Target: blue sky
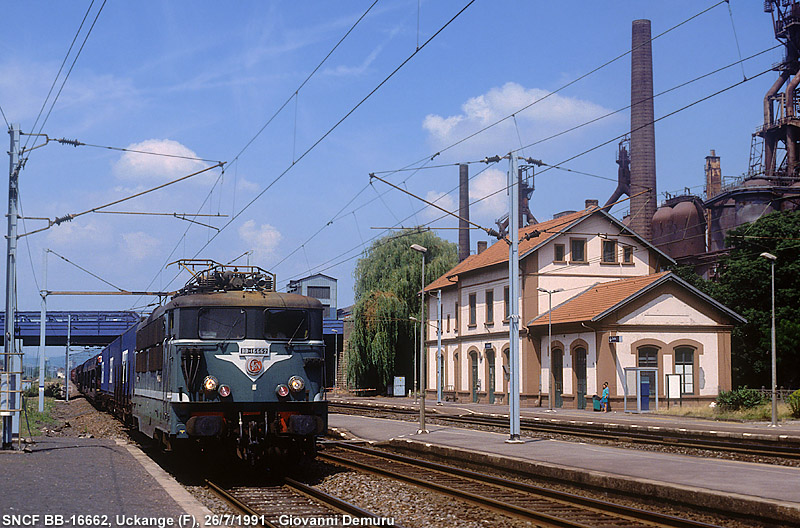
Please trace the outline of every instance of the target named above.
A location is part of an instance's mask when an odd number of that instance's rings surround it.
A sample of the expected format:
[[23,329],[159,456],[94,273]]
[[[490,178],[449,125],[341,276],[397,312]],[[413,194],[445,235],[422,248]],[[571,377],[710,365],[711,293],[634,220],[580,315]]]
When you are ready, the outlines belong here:
[[[221,227],[239,215],[220,232],[169,217],[90,214],[19,241],[19,309],[38,310],[43,248],[49,248],[116,285],[129,290],[175,290],[188,279],[164,263],[194,256],[225,262],[251,250],[250,262],[275,272],[282,287],[291,279],[319,271],[339,279],[340,307],[352,303],[352,271],[363,244],[383,233],[373,227],[425,224],[441,215],[379,182],[369,187],[369,173],[401,168],[425,158],[630,49],[631,20],[648,18],[655,36],[716,3],[709,1],[476,1],[298,163],[297,159],[468,2],[445,0],[415,1],[380,0],[288,105],[221,176],[219,169],[109,209],[120,211],[223,214],[229,217],[197,219]],[[371,1],[197,2],[107,2],[42,132],[94,144],[232,161],[369,6]],[[51,144],[32,152],[19,180],[24,214],[50,218],[83,211],[206,167],[212,163]],[[762,120],[762,98],[778,74],[771,72],[656,123],[658,192],[702,186],[704,157],[715,148],[727,177],[747,170],[751,134]],[[4,6],[7,23],[0,47],[0,104],[7,118],[29,132],[90,2],[15,2]],[[743,58],[775,46],[769,15],[762,12],[762,2],[731,0],[671,31],[653,42],[655,93],[739,60],[734,26]],[[453,164],[505,153],[629,104],[630,59],[627,55],[515,117],[437,156],[431,165]],[[585,198],[607,200],[616,182],[552,169],[537,176],[531,210],[540,221],[562,210],[582,208]],[[523,151],[553,165],[629,130],[629,112],[623,112]],[[457,205],[457,167],[452,166],[383,176],[451,209]],[[657,118],[743,80],[743,69],[738,65],[654,100]],[[108,286],[51,255],[48,280],[49,290],[109,290]],[[50,297],[50,309],[125,309],[145,306],[153,300],[125,297]],[[564,164],[571,169],[616,179],[614,142]],[[473,206],[471,219],[488,227],[508,209],[504,192]],[[485,196],[504,184],[505,161],[472,179],[472,199]],[[782,58],[779,48],[744,63],[744,75],[754,77]],[[81,43],[102,1],[96,1],[75,47]],[[451,228],[457,221],[448,218],[432,225]],[[438,234],[455,242],[456,231],[440,230]],[[28,219],[19,232],[43,226]],[[244,211],[243,205],[272,185]],[[473,231],[472,244],[486,236]],[[486,167],[472,164],[471,175]]]

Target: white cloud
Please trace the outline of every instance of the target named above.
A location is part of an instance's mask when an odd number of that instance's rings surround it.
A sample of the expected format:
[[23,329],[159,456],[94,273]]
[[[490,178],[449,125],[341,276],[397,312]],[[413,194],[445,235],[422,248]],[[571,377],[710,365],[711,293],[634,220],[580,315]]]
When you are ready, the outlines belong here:
[[[456,210],[458,206],[455,198],[452,196],[443,192],[432,190],[427,192],[425,199],[450,212],[457,212]],[[428,206],[423,210],[422,215],[426,221],[431,221],[440,217],[445,214],[441,210]]]
[[260,185],[256,183],[249,180],[243,178],[239,178],[236,183],[236,191],[252,192],[256,192],[260,190]]
[[471,206],[471,212],[485,219],[494,220],[504,214],[508,211],[508,197],[505,191],[507,177],[506,173],[498,169],[490,168],[471,180],[469,194],[471,203],[477,200],[482,199],[481,201]]
[[238,232],[241,239],[246,244],[249,249],[254,251],[253,259],[256,265],[263,264],[264,260],[272,256],[282,238],[281,233],[274,227],[268,224],[257,225],[254,220],[248,220],[238,228]]
[[52,227],[47,233],[47,239],[49,247],[54,248],[60,248],[81,249],[91,247],[98,247],[98,245],[107,243],[112,240],[112,235],[111,228],[105,223],[92,221],[84,222],[77,220]]
[[[543,98],[550,92],[536,88],[526,88],[514,82],[509,82],[500,87],[491,88],[487,93],[469,99],[462,106],[462,113],[450,116],[430,114],[423,120],[423,128],[428,132],[431,142],[437,146],[448,145],[473,133],[511,114],[516,114],[516,119],[523,142],[528,142],[595,118],[610,112],[601,106],[588,101],[556,94]],[[479,144],[484,147],[506,148],[510,145],[519,146],[519,141],[513,119],[508,120],[477,136],[471,145]],[[542,100],[523,111],[519,110],[537,100]]]
[[[113,167],[114,174],[119,180],[147,183],[166,181],[200,170],[208,165],[208,163],[186,158],[194,158],[198,157],[196,153],[187,147],[176,141],[167,139],[150,139],[129,145],[126,149],[163,154],[181,157],[170,157],[130,152],[125,152]],[[211,178],[201,176],[197,178],[209,181],[216,177],[211,174]]]
[[122,252],[133,260],[138,261],[160,254],[161,244],[160,240],[144,232],[140,231],[122,234]]

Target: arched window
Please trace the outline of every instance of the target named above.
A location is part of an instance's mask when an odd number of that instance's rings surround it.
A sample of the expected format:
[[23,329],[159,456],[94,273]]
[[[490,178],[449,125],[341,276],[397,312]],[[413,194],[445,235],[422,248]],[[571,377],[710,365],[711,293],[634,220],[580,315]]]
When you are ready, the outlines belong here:
[[[653,346],[643,346],[638,348],[638,367],[645,367],[658,368],[658,348]],[[649,396],[655,396],[655,383],[656,379],[655,372],[649,371],[651,372],[643,372],[641,375],[642,380],[649,380]]]
[[694,375],[694,354],[695,350],[691,347],[684,346],[675,348],[675,373],[681,375],[681,394],[694,394],[694,385],[693,381]]

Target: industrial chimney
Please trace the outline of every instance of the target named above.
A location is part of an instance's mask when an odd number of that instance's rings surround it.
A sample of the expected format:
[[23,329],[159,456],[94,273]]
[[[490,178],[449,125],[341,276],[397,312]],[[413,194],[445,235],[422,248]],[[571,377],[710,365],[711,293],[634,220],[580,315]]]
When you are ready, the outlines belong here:
[[468,219],[469,221],[469,190],[468,186],[469,174],[469,168],[467,164],[459,164],[459,218],[458,253],[459,263],[470,255],[470,237]]
[[715,155],[715,150],[712,149],[709,156],[706,156],[705,160],[706,190],[706,201],[721,193],[721,182],[722,178],[721,173],[721,168],[720,157]]
[[634,20],[632,26],[631,91],[631,127],[630,196],[630,227],[638,234],[648,240],[652,239],[651,222],[657,206],[654,124],[652,58],[651,39],[651,28],[649,20]]

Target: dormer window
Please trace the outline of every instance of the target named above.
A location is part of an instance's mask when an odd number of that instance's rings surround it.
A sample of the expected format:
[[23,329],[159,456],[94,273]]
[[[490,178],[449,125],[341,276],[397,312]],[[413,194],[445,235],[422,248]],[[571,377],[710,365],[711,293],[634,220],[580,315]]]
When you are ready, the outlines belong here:
[[554,257],[553,261],[556,263],[565,263],[566,261],[565,248],[565,244],[554,244]]
[[580,238],[575,238],[570,240],[570,248],[571,252],[570,257],[570,262],[579,263],[587,263],[586,248],[586,239]]
[[602,240],[602,263],[617,263],[617,242],[613,240]]

